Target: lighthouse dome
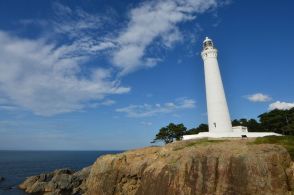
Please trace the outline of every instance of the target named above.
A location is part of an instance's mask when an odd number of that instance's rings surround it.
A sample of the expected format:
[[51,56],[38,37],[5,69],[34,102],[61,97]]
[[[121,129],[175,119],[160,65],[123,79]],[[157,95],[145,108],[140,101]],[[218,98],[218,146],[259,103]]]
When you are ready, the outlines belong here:
[[203,42],[203,47],[204,49],[213,48],[213,43],[211,39],[207,37],[206,37],[204,41]]

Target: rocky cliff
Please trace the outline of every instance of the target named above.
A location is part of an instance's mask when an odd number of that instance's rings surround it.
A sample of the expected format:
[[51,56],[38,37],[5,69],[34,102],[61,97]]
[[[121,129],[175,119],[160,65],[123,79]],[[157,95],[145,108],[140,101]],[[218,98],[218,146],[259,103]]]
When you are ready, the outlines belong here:
[[[294,194],[294,165],[287,151],[283,147],[276,145],[264,144],[258,145],[252,144],[247,140],[225,141],[217,141],[199,140],[197,141],[183,141],[170,144],[163,147],[151,147],[134,150],[114,155],[106,155],[98,158],[91,168],[83,174],[83,179],[77,179],[77,173],[65,173],[70,176],[58,176],[61,178],[56,178],[56,173],[45,179],[39,176],[35,176],[27,179],[20,187],[28,192],[40,193],[69,194],[108,195],[197,195],[203,194],[230,195],[260,194],[275,195]],[[68,188],[59,183],[67,181]],[[70,185],[76,180],[78,180],[75,185]]]

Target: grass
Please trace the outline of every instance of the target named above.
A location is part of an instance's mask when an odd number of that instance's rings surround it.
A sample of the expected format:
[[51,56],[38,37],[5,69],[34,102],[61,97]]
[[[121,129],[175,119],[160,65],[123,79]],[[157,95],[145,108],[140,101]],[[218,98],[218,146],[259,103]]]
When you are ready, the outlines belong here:
[[286,148],[290,155],[292,160],[294,160],[294,136],[268,136],[264,137],[256,138],[255,141],[252,142],[252,144],[276,144],[281,145]]
[[210,140],[206,138],[207,139],[201,139],[194,142],[189,143],[186,145],[187,147],[201,144],[207,144],[214,143],[218,143],[226,141],[227,140]]
[[210,140],[206,138],[205,139],[201,139],[196,141],[190,142],[186,144],[185,145],[174,149],[174,151],[180,150],[186,148],[186,147],[190,147],[198,145],[207,145],[213,143],[218,143],[226,141],[227,140]]

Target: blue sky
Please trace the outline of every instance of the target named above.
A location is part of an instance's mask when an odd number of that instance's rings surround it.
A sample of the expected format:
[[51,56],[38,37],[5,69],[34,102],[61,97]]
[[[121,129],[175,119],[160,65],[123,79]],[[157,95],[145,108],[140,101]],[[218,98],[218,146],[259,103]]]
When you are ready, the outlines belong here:
[[211,37],[219,51],[219,62],[232,120],[238,118],[256,118],[259,114],[275,108],[288,109],[294,106],[293,74],[294,70],[293,45],[294,25],[292,21],[294,4],[292,0],[286,0],[282,2],[262,0],[257,1],[249,0],[177,0],[119,1],[113,0],[41,1],[35,0],[23,1],[0,1],[0,149],[45,150],[102,150],[125,149],[148,146],[159,128],[171,122],[182,123],[191,128],[207,122],[203,64],[200,55],[202,42],[205,36]]

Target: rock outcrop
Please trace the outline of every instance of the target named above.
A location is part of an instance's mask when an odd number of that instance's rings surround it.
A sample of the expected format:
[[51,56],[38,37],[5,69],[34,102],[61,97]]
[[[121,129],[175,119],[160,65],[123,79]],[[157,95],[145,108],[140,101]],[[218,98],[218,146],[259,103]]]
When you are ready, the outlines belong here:
[[[89,171],[89,175],[77,184],[73,184],[75,180],[73,177],[76,173],[59,174],[51,174],[48,176],[37,176],[29,178],[20,187],[30,193],[35,192],[43,193],[48,192],[69,192],[78,194],[97,195],[200,195],[241,195],[258,194],[277,195],[294,194],[294,166],[288,153],[283,147],[276,145],[264,144],[258,145],[252,144],[245,140],[227,141],[217,141],[199,140],[197,141],[183,141],[170,144],[163,147],[150,147],[126,152],[114,155],[106,155],[98,158]],[[67,184],[62,184],[61,180]]]
[[91,167],[87,167],[77,172],[73,172],[72,170],[67,169],[63,169],[57,170],[53,172],[30,177],[23,182],[19,187],[19,188],[24,189],[27,193],[38,194],[60,194],[64,195],[69,194],[67,195],[74,194],[83,194],[85,191],[85,182],[87,177],[88,177]]

